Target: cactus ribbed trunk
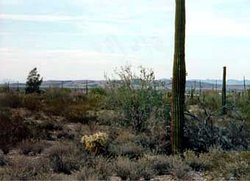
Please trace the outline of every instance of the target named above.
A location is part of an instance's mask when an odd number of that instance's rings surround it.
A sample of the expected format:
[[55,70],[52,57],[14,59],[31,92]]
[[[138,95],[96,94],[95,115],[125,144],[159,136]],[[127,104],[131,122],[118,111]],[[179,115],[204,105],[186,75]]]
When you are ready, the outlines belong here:
[[243,79],[244,92],[245,94],[246,90],[246,82],[245,75]]
[[183,139],[184,133],[183,129],[184,123],[184,119],[185,97],[186,76],[185,55],[185,33],[186,19],[185,4],[185,0],[176,0],[176,4],[175,25],[175,43],[174,58],[173,69],[172,92],[172,110],[171,114],[172,118],[171,123],[171,140],[172,152],[174,153],[183,152]]
[[223,67],[223,78],[222,93],[222,114],[225,115],[226,113],[226,67]]

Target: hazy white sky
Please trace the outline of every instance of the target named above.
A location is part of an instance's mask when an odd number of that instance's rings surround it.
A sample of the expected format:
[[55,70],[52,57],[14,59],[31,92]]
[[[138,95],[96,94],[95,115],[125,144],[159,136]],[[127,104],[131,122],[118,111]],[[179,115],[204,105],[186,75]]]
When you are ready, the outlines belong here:
[[[172,69],[174,30],[174,10],[175,0],[0,0],[0,81],[8,79],[19,81],[24,81],[28,73],[33,67],[37,67],[44,79],[104,79],[104,72],[111,73],[114,68],[128,64],[153,68],[158,78],[171,78]],[[250,80],[250,0],[186,0],[187,19],[186,59],[188,75],[188,79],[204,78],[219,79],[221,75],[222,66],[226,65],[228,69],[228,77],[234,79],[241,79],[244,75]]]

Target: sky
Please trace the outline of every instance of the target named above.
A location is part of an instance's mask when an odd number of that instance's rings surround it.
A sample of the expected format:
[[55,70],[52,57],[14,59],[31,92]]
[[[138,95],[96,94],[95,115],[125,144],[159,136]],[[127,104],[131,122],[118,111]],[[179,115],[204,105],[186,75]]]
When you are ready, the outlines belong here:
[[[0,0],[0,81],[25,81],[28,72],[36,66],[45,80],[55,80],[104,79],[104,74],[110,75],[117,68],[127,65],[135,67],[141,66],[153,69],[157,79],[164,78],[170,78],[172,74],[174,35],[175,0]],[[228,66],[228,79],[242,79],[244,75],[250,80],[250,0],[186,0],[187,21],[186,30],[186,51],[187,79],[220,79],[222,75],[222,66]]]

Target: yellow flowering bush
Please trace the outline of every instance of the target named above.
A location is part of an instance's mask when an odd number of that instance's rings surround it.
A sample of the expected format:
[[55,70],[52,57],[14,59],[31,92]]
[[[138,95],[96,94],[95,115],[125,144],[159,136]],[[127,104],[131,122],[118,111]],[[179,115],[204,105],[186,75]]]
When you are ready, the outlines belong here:
[[86,150],[92,153],[96,153],[95,154],[102,152],[106,147],[108,143],[108,134],[103,132],[99,132],[92,135],[84,135],[81,139],[81,144],[82,142]]

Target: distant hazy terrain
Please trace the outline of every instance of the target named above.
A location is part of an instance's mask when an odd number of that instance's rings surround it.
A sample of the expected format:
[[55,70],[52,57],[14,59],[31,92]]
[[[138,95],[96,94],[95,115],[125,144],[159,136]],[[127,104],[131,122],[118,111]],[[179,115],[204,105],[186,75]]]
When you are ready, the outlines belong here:
[[[62,88],[79,89],[85,89],[86,87],[90,88],[103,87],[105,86],[106,82],[105,80],[46,80],[48,81],[44,81],[41,87],[44,88]],[[188,80],[186,84],[187,90],[193,88],[198,89],[196,90],[200,89],[200,87],[204,90],[212,90],[212,89],[216,90],[216,87],[219,91],[221,89],[222,81],[220,80],[216,80],[218,81],[211,79],[202,80],[196,79],[198,80]],[[227,86],[228,90],[243,90],[243,80],[239,80],[229,79],[231,80],[227,80]],[[161,80],[156,80],[156,85],[159,86],[163,87],[163,84],[166,89],[171,89],[171,80],[169,79],[159,79]],[[8,85],[12,88],[18,88],[16,87],[23,88],[25,87],[25,83],[17,83],[13,82]],[[250,80],[246,80],[246,84],[247,88],[250,88]],[[5,86],[8,84],[6,83],[1,83],[0,86]]]

